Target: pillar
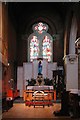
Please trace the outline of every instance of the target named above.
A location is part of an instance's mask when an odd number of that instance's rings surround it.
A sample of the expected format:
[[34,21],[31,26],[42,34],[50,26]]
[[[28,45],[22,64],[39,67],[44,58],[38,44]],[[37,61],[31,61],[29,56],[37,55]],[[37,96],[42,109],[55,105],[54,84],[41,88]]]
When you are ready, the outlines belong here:
[[75,54],[75,44],[77,32],[77,24],[75,16],[73,16],[71,28],[70,34],[69,47],[69,54]]
[[73,16],[71,28],[70,34],[69,47],[69,54],[64,57],[65,69],[65,74],[66,88],[67,91],[70,91],[70,89],[78,89],[78,55],[75,54],[75,43],[77,32],[77,24],[75,16]]
[[80,52],[78,52],[78,88],[80,91]]
[[69,55],[65,56],[65,69],[66,77],[65,75],[66,85],[66,90],[69,91],[71,89],[78,89],[78,56],[76,55]]

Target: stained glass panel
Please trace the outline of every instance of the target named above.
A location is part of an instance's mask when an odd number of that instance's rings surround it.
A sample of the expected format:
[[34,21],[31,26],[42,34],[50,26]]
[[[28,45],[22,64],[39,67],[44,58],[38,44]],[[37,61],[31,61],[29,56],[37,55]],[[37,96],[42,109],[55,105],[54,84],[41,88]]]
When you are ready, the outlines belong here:
[[39,42],[36,36],[33,36],[30,43],[30,61],[34,61],[32,60],[35,59],[38,57],[39,51]]
[[47,37],[49,36],[45,36],[43,42],[43,58],[46,59],[50,62],[51,60],[52,51],[51,46],[51,40]]
[[45,31],[47,30],[47,26],[41,22],[40,22],[37,24],[36,25],[34,28],[34,30],[38,32],[40,34],[41,34]]

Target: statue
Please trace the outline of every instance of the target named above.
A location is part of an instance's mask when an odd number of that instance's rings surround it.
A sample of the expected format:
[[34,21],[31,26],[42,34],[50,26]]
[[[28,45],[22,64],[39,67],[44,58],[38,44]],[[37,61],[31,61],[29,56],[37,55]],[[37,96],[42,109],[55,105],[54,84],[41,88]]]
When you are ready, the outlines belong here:
[[39,61],[38,68],[38,75],[42,75],[42,65],[41,61]]

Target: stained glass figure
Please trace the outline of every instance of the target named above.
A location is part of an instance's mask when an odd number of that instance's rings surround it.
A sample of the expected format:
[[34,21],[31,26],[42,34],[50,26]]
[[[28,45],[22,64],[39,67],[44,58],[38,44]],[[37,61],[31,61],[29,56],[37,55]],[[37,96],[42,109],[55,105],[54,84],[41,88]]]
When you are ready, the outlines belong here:
[[45,36],[43,42],[43,58],[46,59],[50,62],[51,60],[52,51],[51,48],[52,50],[51,45],[51,40],[47,37],[49,36]]
[[34,58],[35,60],[38,56],[39,52],[39,42],[36,36],[33,36],[30,43],[30,59],[32,62]]

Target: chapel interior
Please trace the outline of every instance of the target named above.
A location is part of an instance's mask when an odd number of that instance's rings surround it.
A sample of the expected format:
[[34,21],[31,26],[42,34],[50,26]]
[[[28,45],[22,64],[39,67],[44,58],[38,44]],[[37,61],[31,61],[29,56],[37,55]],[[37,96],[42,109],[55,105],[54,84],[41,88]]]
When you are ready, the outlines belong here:
[[[7,117],[7,118],[11,118],[11,116],[17,108],[17,113],[15,114],[19,114],[19,109],[20,105],[24,105],[20,108],[23,110],[25,105],[25,112],[27,119],[28,117],[28,110],[32,111],[33,109],[32,115],[38,109],[42,109],[41,112],[44,113],[45,109],[49,109],[48,110],[52,116],[51,118],[58,116],[68,116],[68,120],[75,118],[80,118],[80,2],[0,2],[0,96],[1,94],[0,103],[0,115],[2,115],[2,120]],[[22,110],[22,115],[24,119],[24,113]],[[45,113],[45,118],[47,118],[47,113]],[[57,108],[56,105],[60,105]],[[42,118],[42,116],[39,117]]]

